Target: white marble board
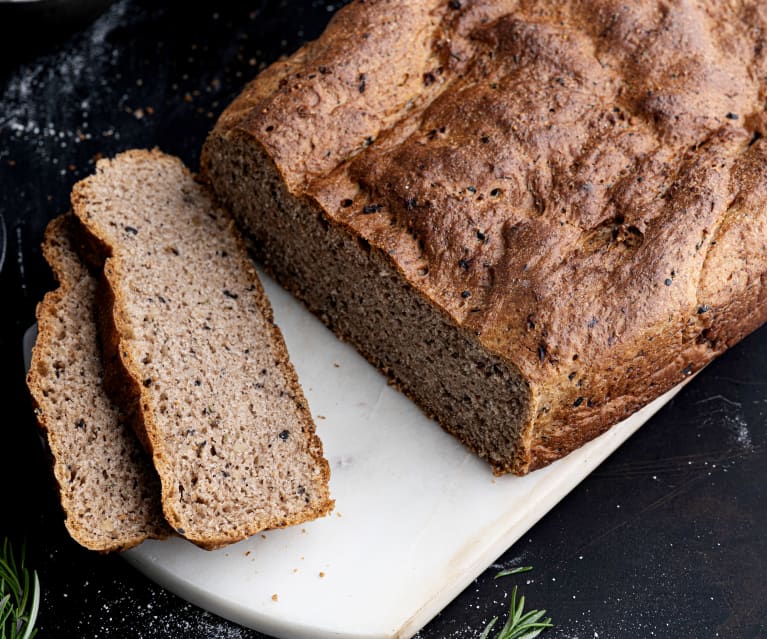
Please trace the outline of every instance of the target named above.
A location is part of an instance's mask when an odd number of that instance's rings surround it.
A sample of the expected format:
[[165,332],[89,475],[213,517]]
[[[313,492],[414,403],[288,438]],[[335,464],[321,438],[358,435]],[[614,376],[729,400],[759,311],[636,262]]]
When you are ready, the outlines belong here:
[[124,553],[125,559],[147,576],[187,600],[231,620],[282,639],[399,639],[411,637],[597,466],[679,390],[674,389],[586,446],[548,467],[524,477],[494,477],[487,466],[425,416],[411,401],[388,385],[385,378],[348,345],[341,342],[298,302],[262,273],[262,279],[312,411],[331,469],[331,492],[337,503],[334,513],[318,521],[262,534],[218,551],[206,552],[183,540],[151,541]]

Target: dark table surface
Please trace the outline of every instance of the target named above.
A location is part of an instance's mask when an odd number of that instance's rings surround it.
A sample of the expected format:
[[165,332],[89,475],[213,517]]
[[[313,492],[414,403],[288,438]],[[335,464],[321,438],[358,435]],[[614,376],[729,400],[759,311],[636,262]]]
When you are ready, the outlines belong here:
[[[2,302],[0,345],[4,393],[2,425],[2,535],[27,544],[28,562],[38,570],[43,588],[39,637],[246,638],[262,637],[190,605],[145,579],[118,556],[101,556],[80,548],[67,537],[23,382],[21,336],[33,322],[35,304],[53,283],[38,248],[48,219],[67,210],[71,184],[91,172],[96,159],[132,147],[161,147],[196,168],[201,141],[221,110],[260,68],[319,34],[338,5],[324,2],[178,3],[120,0],[93,22],[72,26],[58,18],[46,25],[22,23],[0,11],[0,208],[7,230],[7,249],[0,279]],[[760,329],[707,368],[678,396],[470,586],[418,635],[423,639],[477,637],[490,617],[505,613],[508,592],[518,583],[530,607],[547,608],[557,626],[543,635],[553,638],[680,637],[767,638],[767,328]],[[493,579],[500,567],[529,563],[536,570],[525,575]],[[360,579],[376,579],[360,565]]]

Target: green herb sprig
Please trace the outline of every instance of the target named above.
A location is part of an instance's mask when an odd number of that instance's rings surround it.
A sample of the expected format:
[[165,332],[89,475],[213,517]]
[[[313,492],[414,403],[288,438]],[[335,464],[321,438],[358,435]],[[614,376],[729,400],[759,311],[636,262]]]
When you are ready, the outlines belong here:
[[497,573],[494,578],[497,579],[501,577],[513,575],[532,571],[534,567],[530,566],[521,566],[510,569],[503,570]]
[[[504,625],[495,635],[493,639],[533,639],[546,629],[553,626],[550,616],[545,618],[546,610],[532,610],[525,613],[524,609],[525,599],[522,595],[517,602],[518,587],[515,585],[512,591],[509,615]],[[502,571],[496,574],[495,578],[531,571],[533,567],[527,566]],[[488,624],[480,636],[480,639],[490,639],[490,633],[498,620],[495,616]]]
[[40,591],[39,580],[36,572],[30,573],[25,566],[25,548],[22,546],[18,564],[14,555],[10,542],[5,538],[0,555],[0,639],[32,639],[38,631],[34,628],[39,608],[40,598]]

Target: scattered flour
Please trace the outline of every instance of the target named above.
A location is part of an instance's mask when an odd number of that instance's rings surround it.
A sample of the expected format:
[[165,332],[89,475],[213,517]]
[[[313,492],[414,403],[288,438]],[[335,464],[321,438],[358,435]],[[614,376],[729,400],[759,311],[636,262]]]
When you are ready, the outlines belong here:
[[710,404],[710,411],[705,419],[706,425],[710,425],[713,420],[725,427],[730,434],[733,445],[744,452],[754,452],[754,447],[749,426],[744,416],[742,403],[727,398],[723,395],[719,394],[698,401],[697,404]]
[[[108,71],[116,65],[119,52],[108,40],[108,36],[120,23],[127,11],[128,0],[118,0],[83,34],[76,37],[58,52],[39,57],[17,68],[4,87],[0,87],[0,103],[4,106],[0,116],[0,132],[28,142],[45,159],[57,165],[58,158],[50,157],[51,139],[57,140],[60,148],[79,143],[101,133],[89,131],[89,95],[95,92],[114,101],[114,96],[105,95],[112,91]],[[78,104],[80,109],[77,126],[70,129],[58,129],[49,117],[52,105],[67,105]],[[7,145],[0,145],[0,159],[10,154]]]
[[728,426],[734,435],[735,441],[741,449],[752,450],[754,449],[748,424],[740,413],[738,413],[728,420]]
[[[182,603],[171,594],[152,584],[146,586],[153,594],[149,597],[135,592],[130,585],[121,596],[105,598],[103,591],[93,589],[96,584],[83,583],[83,591],[89,593],[97,604],[85,608],[89,611],[77,619],[74,626],[66,630],[91,639],[106,639],[117,636],[129,637],[133,639],[165,639],[169,637],[190,639],[265,639],[264,635],[237,625],[200,609],[188,603]],[[87,603],[88,595],[82,599]],[[49,634],[42,627],[43,634]],[[52,628],[47,631],[61,630]]]

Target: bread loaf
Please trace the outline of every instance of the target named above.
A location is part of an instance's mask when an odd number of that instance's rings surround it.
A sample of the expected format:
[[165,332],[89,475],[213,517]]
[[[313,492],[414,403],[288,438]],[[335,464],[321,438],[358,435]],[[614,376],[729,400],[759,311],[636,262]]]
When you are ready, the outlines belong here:
[[138,407],[140,432],[149,448],[162,484],[162,504],[165,517],[178,533],[204,548],[214,548],[266,529],[302,522],[326,513],[332,506],[327,487],[329,470],[307,406],[267,300],[230,217],[216,206],[204,188],[197,184],[179,160],[156,151],[128,151],[111,160],[99,160],[95,174],[74,186],[72,206],[96,254],[107,255],[104,266],[105,353],[113,352],[124,381],[119,403]]
[[75,221],[71,215],[55,218],[46,229],[43,252],[59,284],[59,288],[47,294],[37,309],[38,334],[27,379],[38,421],[45,433],[54,462],[54,473],[58,486],[67,528],[74,539],[87,548],[103,552],[127,549],[149,538],[164,538],[171,532],[162,516],[159,481],[150,461],[118,408],[111,402],[102,385],[103,370],[94,317],[96,283],[76,254],[73,226]]
[[225,111],[205,143],[201,166],[219,198],[231,209],[267,268],[343,338],[351,342],[430,414],[500,472],[523,474],[562,457],[689,376],[767,320],[767,153],[764,97],[767,90],[767,14],[758,0],[736,4],[592,1],[468,2],[385,0],[352,4],[339,11],[321,37],[261,73]]

